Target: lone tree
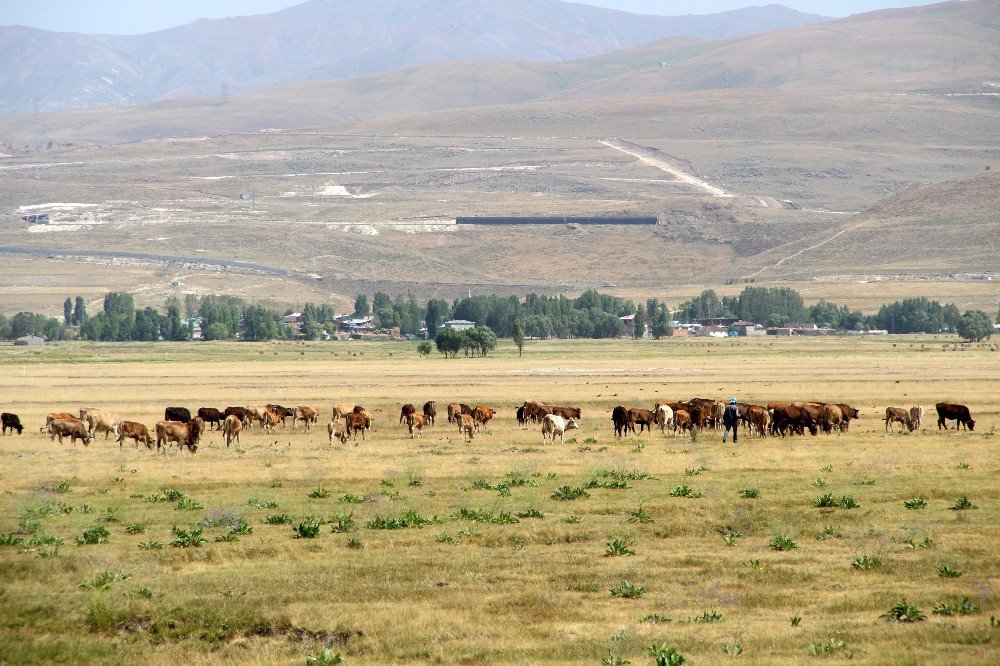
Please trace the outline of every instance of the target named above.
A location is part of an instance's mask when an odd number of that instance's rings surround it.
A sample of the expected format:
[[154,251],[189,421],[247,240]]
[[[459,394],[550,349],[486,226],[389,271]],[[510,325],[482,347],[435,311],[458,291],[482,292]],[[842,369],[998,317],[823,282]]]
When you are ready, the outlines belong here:
[[517,319],[514,324],[513,337],[514,342],[518,349],[519,353],[519,358],[523,353],[523,349],[525,338],[524,328],[521,320]]
[[967,311],[958,321],[956,328],[960,337],[967,341],[976,342],[989,338],[993,332],[993,327],[989,317],[986,313],[980,310]]
[[84,300],[81,296],[77,296],[75,300],[75,304],[72,316],[72,323],[75,325],[81,325],[87,322],[88,316],[86,309],[86,304]]
[[438,351],[448,357],[455,358],[457,354],[462,348],[465,337],[462,332],[448,328],[439,330],[435,339],[435,344]]
[[67,297],[64,303],[64,321],[67,326],[72,324],[73,302],[71,297]]
[[364,294],[358,294],[355,301],[355,308],[354,315],[356,318],[360,318],[368,316],[370,312],[368,297]]
[[424,340],[417,345],[417,351],[420,356],[425,357],[429,356],[432,350],[433,350],[433,346],[431,342],[427,340]]

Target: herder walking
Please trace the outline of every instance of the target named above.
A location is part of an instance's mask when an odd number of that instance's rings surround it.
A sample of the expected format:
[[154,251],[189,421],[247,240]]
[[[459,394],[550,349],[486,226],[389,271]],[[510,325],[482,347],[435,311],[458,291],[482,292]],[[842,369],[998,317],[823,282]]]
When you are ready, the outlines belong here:
[[723,438],[723,443],[726,443],[729,431],[732,430],[733,434],[733,442],[736,443],[738,439],[738,433],[739,417],[737,400],[734,396],[725,408],[723,416],[724,433]]

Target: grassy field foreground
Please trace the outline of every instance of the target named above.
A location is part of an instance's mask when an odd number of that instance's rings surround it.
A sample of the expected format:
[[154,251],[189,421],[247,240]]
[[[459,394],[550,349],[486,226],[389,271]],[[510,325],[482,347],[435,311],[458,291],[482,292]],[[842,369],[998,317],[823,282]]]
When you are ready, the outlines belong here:
[[[996,426],[1000,424],[1000,351],[987,344],[961,351],[950,339],[920,338],[630,342],[529,342],[523,360],[507,345],[488,359],[418,359],[411,344],[344,343],[97,345],[75,343],[35,350],[0,347],[0,409],[20,414],[27,431],[0,442],[0,663],[300,663],[328,648],[350,663],[652,663],[648,645],[669,643],[693,663],[805,663],[851,659],[862,663],[997,663],[1000,632],[996,594],[1000,578]],[[322,431],[245,434],[240,450],[226,449],[218,433],[208,433],[197,453],[155,453],[99,440],[87,447],[54,444],[38,432],[46,413],[97,405],[152,426],[168,405],[226,407],[266,401],[320,406]],[[813,399],[853,403],[862,411],[849,433],[805,438],[749,438],[724,446],[717,432],[677,438],[656,433],[615,441],[609,411],[617,402],[650,405],[658,398],[731,397],[749,401]],[[489,429],[467,444],[444,420],[414,441],[398,423],[399,405],[431,399],[488,404],[500,409]],[[542,446],[539,430],[518,428],[513,409],[527,397],[583,406],[583,426],[562,444]],[[323,429],[333,402],[357,402],[374,409],[376,421],[365,442],[329,447]],[[932,405],[940,399],[968,403],[977,422],[975,432],[937,432]],[[885,435],[880,417],[886,405],[929,408],[921,432]],[[879,617],[904,598],[927,618],[910,624]]]

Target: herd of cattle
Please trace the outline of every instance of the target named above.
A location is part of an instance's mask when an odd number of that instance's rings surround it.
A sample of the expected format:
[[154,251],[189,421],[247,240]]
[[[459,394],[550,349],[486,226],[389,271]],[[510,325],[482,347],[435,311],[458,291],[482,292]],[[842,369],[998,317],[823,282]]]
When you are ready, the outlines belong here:
[[[194,454],[207,427],[221,431],[227,447],[239,444],[241,431],[253,429],[256,423],[266,433],[273,432],[278,425],[285,426],[290,417],[293,431],[301,425],[307,432],[318,422],[319,410],[310,404],[289,408],[274,404],[219,409],[203,407],[194,415],[185,407],[168,407],[154,429],[155,439],[143,423],[120,419],[116,414],[97,408],[80,408],[78,415],[65,412],[50,413],[41,431],[62,442],[68,436],[74,445],[78,438],[87,446],[102,431],[106,441],[113,432],[120,447],[126,438],[150,448],[165,448],[172,442]],[[763,437],[770,435],[799,435],[848,430],[851,421],[860,417],[858,409],[843,403],[800,402],[788,403],[771,402],[767,406],[737,403],[739,423],[751,433]],[[683,433],[698,429],[721,429],[726,403],[711,399],[696,398],[688,401],[657,401],[652,410],[617,405],[611,415],[616,437],[643,432],[657,425],[662,432]],[[582,413],[579,407],[558,406],[539,401],[526,401],[515,413],[521,427],[540,422],[543,441],[554,443],[557,434],[563,442],[565,432],[579,428]],[[370,411],[359,405],[339,404],[333,406],[331,419],[326,426],[329,442],[364,439],[374,420]],[[496,416],[497,411],[488,406],[451,403],[446,408],[448,422],[457,426],[464,439],[469,441]],[[427,401],[419,414],[414,404],[403,404],[398,424],[405,424],[411,437],[421,436],[425,427],[434,426],[438,413],[436,401]],[[966,405],[941,402],[936,405],[939,429],[947,429],[950,419],[971,432],[976,424]],[[889,430],[897,423],[911,431],[920,427],[925,408],[918,405],[908,409],[888,407],[885,412],[885,430]],[[23,427],[17,414],[1,413],[2,433],[22,433]]]

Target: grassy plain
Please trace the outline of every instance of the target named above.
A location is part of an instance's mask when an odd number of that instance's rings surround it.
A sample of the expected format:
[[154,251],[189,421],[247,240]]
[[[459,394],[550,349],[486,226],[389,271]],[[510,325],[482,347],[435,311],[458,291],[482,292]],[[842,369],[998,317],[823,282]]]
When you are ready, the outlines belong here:
[[[76,663],[301,663],[327,646],[353,663],[598,663],[609,655],[648,664],[647,645],[668,641],[694,663],[719,663],[738,650],[747,664],[804,663],[852,657],[862,663],[995,663],[1000,632],[989,620],[996,614],[998,500],[995,426],[1000,422],[1000,353],[990,344],[956,351],[953,338],[926,338],[646,342],[530,341],[522,359],[508,343],[488,359],[419,359],[412,344],[333,343],[104,345],[73,343],[33,350],[0,347],[0,404],[26,422],[25,435],[0,439],[0,534],[25,539],[27,547],[0,546],[0,654],[11,663],[66,661]],[[366,442],[329,447],[322,432],[247,433],[239,450],[228,449],[210,432],[196,454],[158,454],[98,441],[86,448],[50,442],[37,431],[47,412],[97,404],[153,426],[166,404],[223,406],[264,401],[318,404],[326,421],[332,402],[357,402],[375,409],[376,422]],[[650,404],[659,397],[732,396],[755,402],[804,398],[852,402],[862,411],[849,433],[814,438],[754,439],[724,446],[714,431],[690,439],[652,434],[616,442],[608,416],[614,403]],[[397,423],[399,404],[429,400],[491,404],[500,410],[490,428],[467,444],[443,421],[413,441]],[[966,402],[978,421],[975,433],[938,432],[930,414],[918,433],[885,435],[878,417],[887,405],[933,404],[942,399]],[[564,444],[542,446],[538,430],[518,428],[512,412],[527,397],[583,406],[583,426]],[[293,539],[291,526],[264,522],[279,514],[323,520],[318,537]],[[558,487],[612,482],[609,471],[626,472],[626,488],[590,487],[588,498],[553,499]],[[879,617],[902,596],[928,616],[914,624],[893,623]],[[398,530],[372,529],[376,518],[398,518],[410,510],[441,522]],[[172,547],[173,528],[202,527],[207,543],[191,548]],[[826,492],[856,499],[856,509],[814,508],[813,501]],[[519,523],[475,522],[456,517],[463,508],[514,517]],[[946,617],[930,612],[939,603],[957,604],[965,596],[978,612]],[[97,523],[109,530],[108,544],[76,545],[76,539]],[[646,590],[641,598],[616,598],[608,591],[625,580]],[[176,489],[201,506],[188,510],[178,501],[148,501]],[[633,556],[605,557],[609,542],[628,539]],[[253,532],[218,542],[241,517]],[[777,535],[791,538],[798,548],[779,552],[768,546]],[[865,555],[882,559],[875,569],[852,569],[852,561]],[[332,533],[335,516],[352,516],[353,530]],[[674,497],[669,492],[686,484],[697,497]],[[964,495],[979,508],[949,510]],[[927,508],[907,510],[902,502],[920,497]],[[957,578],[938,575],[941,564],[962,573]],[[543,517],[517,517],[533,508]]]

